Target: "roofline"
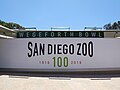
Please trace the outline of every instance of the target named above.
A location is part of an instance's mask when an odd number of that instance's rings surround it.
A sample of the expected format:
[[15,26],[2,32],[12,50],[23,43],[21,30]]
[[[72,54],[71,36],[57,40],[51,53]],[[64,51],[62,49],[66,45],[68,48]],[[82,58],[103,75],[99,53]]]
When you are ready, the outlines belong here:
[[[111,30],[70,30],[67,32],[73,32],[71,31],[75,32],[73,31],[85,32],[83,31],[88,32],[120,32],[120,30],[113,29]],[[49,30],[18,30],[18,32],[21,31],[26,32],[27,31],[34,32],[32,31],[37,32],[43,31],[46,32],[51,31],[52,32],[56,31],[56,30],[51,30],[53,31]],[[59,31],[57,30],[58,33],[60,31],[61,33],[62,30],[59,30]],[[67,30],[63,31],[64,32]]]

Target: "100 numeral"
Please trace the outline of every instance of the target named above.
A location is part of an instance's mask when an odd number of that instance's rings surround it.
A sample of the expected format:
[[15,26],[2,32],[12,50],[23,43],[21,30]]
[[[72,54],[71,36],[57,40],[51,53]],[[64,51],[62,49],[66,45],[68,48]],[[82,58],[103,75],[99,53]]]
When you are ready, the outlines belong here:
[[53,57],[54,63],[54,67],[63,67],[61,66],[65,67],[68,67],[68,57],[63,57],[65,58],[59,57]]

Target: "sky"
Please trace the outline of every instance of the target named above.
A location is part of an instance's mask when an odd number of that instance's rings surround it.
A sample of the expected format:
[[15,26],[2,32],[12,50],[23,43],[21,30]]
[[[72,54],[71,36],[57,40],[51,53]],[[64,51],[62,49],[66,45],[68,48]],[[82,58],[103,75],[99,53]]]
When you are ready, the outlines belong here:
[[83,27],[102,27],[106,24],[116,22],[119,20],[120,20],[120,0],[0,0],[0,19],[7,22],[15,22],[25,27],[35,27],[38,29],[49,29],[52,27],[69,27],[73,30],[81,30],[85,28]]

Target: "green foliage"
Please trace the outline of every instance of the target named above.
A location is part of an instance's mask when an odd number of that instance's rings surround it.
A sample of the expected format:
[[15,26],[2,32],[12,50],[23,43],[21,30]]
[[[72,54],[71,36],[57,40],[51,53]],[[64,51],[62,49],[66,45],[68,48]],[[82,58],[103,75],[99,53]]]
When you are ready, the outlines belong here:
[[25,29],[25,28],[16,23],[11,23],[13,22],[9,23],[5,22],[1,20],[0,21],[0,25],[4,26],[10,29]]
[[103,26],[104,29],[108,30],[112,29],[116,29],[120,30],[120,21],[116,22],[115,22],[112,24],[110,23]]

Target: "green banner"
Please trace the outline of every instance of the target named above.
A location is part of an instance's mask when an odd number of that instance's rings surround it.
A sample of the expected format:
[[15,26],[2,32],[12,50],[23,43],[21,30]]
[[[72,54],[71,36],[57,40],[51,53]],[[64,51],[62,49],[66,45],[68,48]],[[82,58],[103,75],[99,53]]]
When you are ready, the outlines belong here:
[[17,36],[15,37],[20,38],[104,38],[104,32],[102,31],[19,31],[18,33],[17,31]]

